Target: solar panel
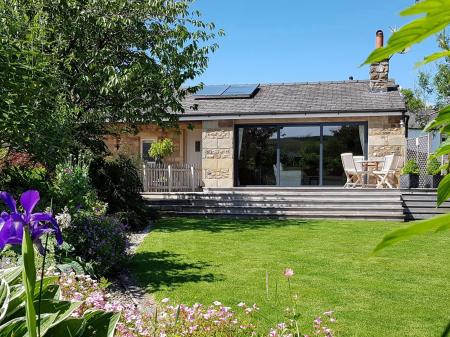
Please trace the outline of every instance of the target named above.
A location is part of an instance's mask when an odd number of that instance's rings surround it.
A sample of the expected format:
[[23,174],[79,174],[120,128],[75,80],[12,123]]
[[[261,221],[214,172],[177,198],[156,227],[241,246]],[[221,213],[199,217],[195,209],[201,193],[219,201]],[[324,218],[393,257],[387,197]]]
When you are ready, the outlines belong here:
[[255,84],[251,84],[249,85],[231,85],[223,92],[221,96],[223,97],[232,96],[251,97],[259,85]]
[[206,86],[205,86],[200,90],[196,92],[194,96],[220,96],[225,90],[229,88],[229,85],[208,85]]
[[205,98],[218,98],[216,99],[225,98],[251,98],[259,86],[259,84],[250,84],[248,85],[208,85],[194,94],[196,99]]

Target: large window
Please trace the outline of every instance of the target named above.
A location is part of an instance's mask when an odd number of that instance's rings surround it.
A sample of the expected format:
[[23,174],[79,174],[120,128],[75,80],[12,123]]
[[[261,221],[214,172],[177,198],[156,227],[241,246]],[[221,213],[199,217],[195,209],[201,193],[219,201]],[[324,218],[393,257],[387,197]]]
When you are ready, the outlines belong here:
[[236,186],[250,185],[297,186],[332,185],[339,186],[345,184],[345,178],[340,157],[341,153],[351,152],[356,156],[366,157],[367,141],[367,123],[325,124],[249,126],[239,126],[236,130]]
[[323,126],[323,185],[344,185],[346,181],[340,154],[348,152],[353,153],[353,156],[366,157],[365,130],[364,125],[342,125],[338,126]]
[[238,132],[239,144],[237,149],[238,173],[238,185],[276,185],[277,155],[277,149],[278,127],[253,127],[251,128],[238,128]]
[[279,179],[279,186],[291,186],[314,185],[319,185],[320,181],[320,126],[288,126],[284,127],[280,127],[280,136],[279,140],[280,154]]

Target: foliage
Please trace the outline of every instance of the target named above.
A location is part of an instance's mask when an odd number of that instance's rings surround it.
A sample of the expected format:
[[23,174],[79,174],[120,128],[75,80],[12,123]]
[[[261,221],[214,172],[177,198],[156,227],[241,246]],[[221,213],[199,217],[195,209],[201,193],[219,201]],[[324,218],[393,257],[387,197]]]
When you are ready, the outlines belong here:
[[125,228],[119,220],[112,216],[94,215],[89,212],[79,211],[73,215],[70,226],[63,231],[64,239],[74,247],[74,251],[73,255],[79,256],[85,261],[91,263],[97,275],[106,275],[120,269],[126,257],[125,251],[127,242],[126,237]]
[[56,166],[55,175],[54,179],[52,181],[52,186],[51,190],[54,203],[56,209],[68,208],[69,213],[73,213],[80,209],[87,210],[98,213],[104,213],[107,206],[99,202],[97,198],[96,192],[91,183],[89,176],[89,164],[90,160],[84,155],[80,155],[78,159],[74,159],[71,157],[64,162]]
[[[63,274],[60,279],[62,297],[72,301],[84,301],[73,314],[81,316],[84,312],[94,309],[121,312],[115,336],[120,337],[171,336],[188,336],[199,337],[214,336],[218,337],[235,336],[263,336],[298,337],[303,336],[299,331],[295,323],[298,316],[294,318],[291,303],[283,318],[286,322],[275,321],[271,329],[257,335],[257,319],[260,309],[256,304],[248,305],[242,302],[236,305],[235,309],[227,306],[218,301],[214,301],[210,306],[197,303],[191,306],[183,304],[174,304],[167,298],[156,304],[156,310],[150,311],[144,311],[140,310],[130,303],[125,303],[110,299],[101,283],[85,275]],[[333,325],[336,321],[331,310],[323,313],[323,317],[318,317],[312,322],[315,336],[332,337],[334,332],[326,325]]]
[[[85,337],[95,335],[99,337],[112,337],[119,317],[119,313],[109,313],[98,310],[92,310],[86,311],[79,318],[75,318],[74,315],[83,303],[79,301],[69,301],[61,299],[61,287],[57,284],[58,280],[58,276],[46,276],[41,280],[37,280],[38,283],[42,281],[42,289],[41,291],[36,287],[33,292],[29,293],[33,310],[40,311],[40,336],[52,337],[61,336],[63,332],[75,337]],[[21,275],[22,267],[17,267],[13,268],[0,270],[1,284],[0,283],[1,302],[0,329],[0,336],[13,336],[17,337],[36,336],[36,329],[27,328],[26,323],[25,315],[29,308],[25,305],[25,293],[24,286],[21,285]],[[91,320],[94,315],[102,320]],[[105,325],[109,327],[109,331],[104,330]]]
[[401,89],[401,93],[403,96],[407,108],[410,113],[414,114],[415,120],[421,128],[425,127],[432,117],[431,116],[432,109],[426,103],[422,96],[416,91],[409,89]]
[[427,163],[427,173],[430,175],[435,175],[440,174],[441,168],[441,166],[439,162],[435,157],[430,157]]
[[49,176],[47,169],[45,167],[38,165],[13,165],[15,166],[8,165],[1,170],[0,179],[0,190],[7,190],[15,195],[19,195],[29,189],[33,189],[41,191],[43,195],[43,199],[46,204],[49,202],[49,193],[50,187],[48,182]]
[[116,216],[131,229],[141,229],[148,225],[149,219],[154,218],[155,214],[148,208],[140,194],[142,190],[142,184],[136,167],[130,159],[121,155],[117,157],[103,158],[97,158],[91,163],[89,172],[92,184],[96,189],[100,199],[108,204],[108,212]]
[[1,1],[0,6],[0,66],[0,113],[1,147],[6,146],[9,150],[29,153],[33,157],[47,164],[51,164],[66,155],[70,142],[71,128],[69,114],[59,78],[57,63],[60,63],[60,55],[55,54],[53,44],[48,38],[51,29],[45,24],[49,18],[37,2],[30,3],[14,1]]
[[174,151],[174,144],[172,140],[172,139],[167,138],[163,138],[151,144],[151,146],[149,150],[149,156],[155,158],[158,162],[171,155]]
[[120,122],[130,126],[145,123],[173,126],[177,123],[177,112],[183,112],[182,100],[187,94],[195,92],[199,86],[185,87],[184,83],[197,77],[206,69],[209,55],[217,49],[217,44],[211,42],[223,32],[216,29],[213,23],[203,22],[198,11],[190,11],[191,0],[124,1],[120,0],[29,1],[21,0],[7,0],[0,3],[1,35],[0,52],[0,105],[2,141],[15,150],[26,151],[49,166],[63,158],[70,152],[75,152],[86,147],[97,153],[105,150],[101,137],[106,133],[105,122]]
[[418,175],[420,172],[417,162],[413,159],[411,159],[407,161],[401,171],[401,174],[404,175],[410,174],[414,175]]

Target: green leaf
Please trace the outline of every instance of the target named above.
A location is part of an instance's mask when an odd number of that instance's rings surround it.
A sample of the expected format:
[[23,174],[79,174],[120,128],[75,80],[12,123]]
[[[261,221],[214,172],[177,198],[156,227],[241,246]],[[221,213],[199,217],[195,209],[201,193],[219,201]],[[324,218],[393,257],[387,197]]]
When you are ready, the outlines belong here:
[[6,315],[9,304],[10,298],[10,289],[8,283],[4,280],[6,279],[1,279],[0,284],[0,323]]
[[90,311],[85,313],[83,317],[86,321],[86,328],[84,332],[80,337],[89,337],[94,335],[97,337],[113,337],[114,335],[115,328],[120,317],[120,313],[109,312],[97,311]]
[[425,127],[425,131],[430,131],[439,127],[445,126],[446,125],[450,123],[450,106],[445,107],[439,111],[437,117],[433,120]]
[[396,230],[386,235],[383,239],[376,247],[374,250],[374,253],[379,251],[396,243],[400,241],[408,239],[414,236],[426,233],[432,231],[440,231],[449,228],[450,218],[450,214],[443,214],[426,220],[418,221],[414,222],[413,225],[408,226],[408,227]]
[[[31,334],[28,333],[27,322],[25,317],[20,317],[9,321],[0,326],[0,337],[31,337]],[[45,334],[50,328],[57,316],[57,314],[46,314],[41,317],[41,336],[44,336]]]
[[442,51],[434,53],[425,57],[423,61],[419,62],[414,66],[419,67],[426,64],[434,61],[440,58],[445,57],[449,57],[450,55],[450,51],[446,50],[447,51]]
[[23,240],[22,245],[22,254],[24,267],[22,273],[22,281],[24,286],[26,298],[25,297],[26,316],[26,320],[28,332],[31,337],[37,337],[36,324],[36,316],[33,303],[34,291],[35,291],[36,273],[34,255],[34,249],[32,241],[29,233],[28,228],[24,228]]
[[432,155],[432,156],[436,158],[440,156],[445,155],[450,153],[450,139],[447,139],[447,140],[441,143],[440,145]]
[[393,54],[401,52],[415,44],[420,42],[430,36],[441,31],[449,25],[450,21],[450,0],[424,0],[401,12],[401,15],[426,15],[412,21],[395,32],[391,36],[386,47],[375,49],[363,63],[368,64],[381,61],[388,58]]
[[22,267],[18,266],[19,267],[15,267],[6,269],[0,271],[0,277],[4,279],[9,285],[13,285],[18,283],[19,281],[20,283],[20,277],[22,269]]
[[[41,314],[52,314],[54,313],[58,315],[52,325],[55,325],[59,323],[70,316],[77,308],[79,308],[82,302],[77,302],[63,301],[50,299],[41,300]],[[38,307],[38,301],[35,301],[34,304],[36,311]]]
[[62,336],[73,337],[77,337],[82,335],[85,328],[85,323],[84,319],[80,318],[68,318],[49,329],[45,337],[58,337]]
[[10,288],[10,301],[8,309],[6,315],[6,317],[13,317],[14,314],[25,306],[25,290],[21,284],[17,285],[15,285]]
[[447,174],[441,181],[439,184],[437,191],[437,205],[439,206],[449,198],[450,194],[450,174]]

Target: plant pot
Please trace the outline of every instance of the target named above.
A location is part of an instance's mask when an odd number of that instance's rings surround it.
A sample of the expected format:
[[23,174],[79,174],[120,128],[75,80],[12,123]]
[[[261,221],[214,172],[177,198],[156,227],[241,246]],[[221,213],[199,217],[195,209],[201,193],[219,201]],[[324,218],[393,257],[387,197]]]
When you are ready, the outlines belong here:
[[437,188],[439,184],[442,179],[442,175],[426,175],[424,178],[424,187],[429,188]]
[[406,174],[400,176],[400,188],[408,189],[413,188],[418,188],[419,182],[419,175],[413,174]]

